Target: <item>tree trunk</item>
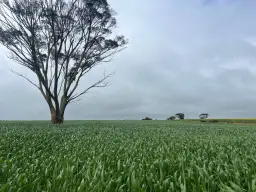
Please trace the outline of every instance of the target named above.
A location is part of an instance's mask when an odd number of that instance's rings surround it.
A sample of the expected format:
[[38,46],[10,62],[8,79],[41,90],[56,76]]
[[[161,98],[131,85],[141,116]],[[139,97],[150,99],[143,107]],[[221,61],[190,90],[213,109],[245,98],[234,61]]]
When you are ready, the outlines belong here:
[[51,120],[52,124],[62,124],[64,121],[64,115],[66,107],[68,102],[67,101],[67,97],[63,96],[62,96],[61,100],[61,104],[60,106],[56,104],[54,105],[56,106],[55,108],[52,102],[50,98],[49,100],[49,97],[46,97],[46,100],[48,104],[50,110],[51,116]]
[[55,112],[51,112],[51,122],[54,124],[62,124],[64,121],[64,114],[57,113]]

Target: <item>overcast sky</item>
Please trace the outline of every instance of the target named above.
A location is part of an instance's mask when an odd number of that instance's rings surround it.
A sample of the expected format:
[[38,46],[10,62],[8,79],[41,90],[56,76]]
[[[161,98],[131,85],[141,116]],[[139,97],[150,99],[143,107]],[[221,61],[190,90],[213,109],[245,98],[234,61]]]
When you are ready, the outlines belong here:
[[[93,89],[88,94],[83,96],[81,101],[72,104],[67,108],[65,119],[139,119],[149,116],[153,118],[163,119],[178,112],[184,112],[187,118],[197,118],[200,113],[207,112],[213,117],[225,118],[230,117],[242,118],[256,117],[256,0],[250,0],[131,0],[127,1],[121,0],[109,0],[110,5],[117,11],[118,26],[117,33],[125,35],[130,41],[127,49],[115,56],[112,63],[105,64],[97,68],[88,76],[83,79],[79,89],[84,88],[98,78],[102,76],[105,69],[110,73],[115,71],[116,75],[109,79],[110,87]],[[8,59],[4,49],[0,49],[0,87],[1,91],[0,98],[0,119],[16,120],[31,119],[50,119],[50,114],[45,101],[38,91],[31,84],[10,72],[10,68],[25,73],[29,71]]]

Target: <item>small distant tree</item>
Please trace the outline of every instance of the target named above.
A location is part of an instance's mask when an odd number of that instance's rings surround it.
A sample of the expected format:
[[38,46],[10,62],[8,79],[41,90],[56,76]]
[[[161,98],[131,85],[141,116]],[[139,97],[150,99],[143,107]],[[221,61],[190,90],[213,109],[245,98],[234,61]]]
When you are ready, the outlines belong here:
[[177,118],[175,116],[171,116],[166,119],[168,120],[175,120]]
[[145,119],[141,119],[144,120],[152,120],[152,118],[148,117],[143,118]]
[[199,115],[200,120],[201,119],[205,119],[209,117],[209,114],[207,113],[203,113]]
[[183,120],[185,117],[184,113],[177,113],[176,112],[175,117],[181,120]]

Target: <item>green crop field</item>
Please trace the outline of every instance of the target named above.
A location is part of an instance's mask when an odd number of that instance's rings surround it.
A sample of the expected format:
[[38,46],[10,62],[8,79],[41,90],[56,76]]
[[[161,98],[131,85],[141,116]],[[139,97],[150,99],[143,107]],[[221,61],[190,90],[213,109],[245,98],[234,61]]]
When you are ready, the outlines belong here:
[[[233,124],[237,123],[250,124],[256,124],[256,118],[232,118],[228,119],[206,119],[200,121],[202,121],[206,122],[210,122],[214,120],[216,121],[216,120],[221,123],[235,123]],[[187,121],[191,121],[189,122],[194,121],[199,122],[200,120],[196,119],[189,119],[191,120],[185,120]]]
[[54,126],[46,122],[2,122],[0,124],[0,191],[25,192],[37,192],[49,191],[60,192],[64,191],[71,192],[113,192],[117,191],[148,192],[168,191],[172,192],[183,191],[193,191],[198,192],[202,191],[213,192],[220,191],[249,192],[256,191],[256,125],[227,124],[171,121],[67,121],[64,125]]

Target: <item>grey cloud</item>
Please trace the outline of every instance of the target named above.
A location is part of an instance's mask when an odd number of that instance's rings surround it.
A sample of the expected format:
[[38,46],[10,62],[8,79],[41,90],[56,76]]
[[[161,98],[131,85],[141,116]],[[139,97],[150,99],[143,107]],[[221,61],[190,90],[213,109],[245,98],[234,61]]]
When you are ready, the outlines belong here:
[[[114,57],[113,62],[98,67],[83,79],[78,91],[81,91],[102,76],[105,69],[110,73],[116,71],[116,75],[109,79],[111,86],[104,88],[93,89],[87,94],[83,96],[81,101],[72,104],[68,107],[65,119],[140,119],[146,116],[163,119],[178,112],[184,112],[187,118],[197,118],[200,112],[209,112],[211,117],[255,117],[256,93],[256,49],[255,45],[256,29],[254,23],[256,2],[251,0],[245,1],[239,0],[232,2],[221,3],[220,1],[212,1],[205,4],[200,0],[184,1],[186,0],[162,1],[153,1],[149,4],[147,0],[136,1],[134,0],[128,1],[110,0],[109,2],[118,13],[119,26],[116,33],[125,34],[130,40],[128,48]],[[6,52],[1,49],[0,54],[0,86],[1,90],[0,101],[1,108],[0,119],[49,119],[49,110],[40,93],[27,82],[14,75],[7,70],[11,67],[25,73],[26,69],[18,66],[6,58]],[[28,77],[36,79],[33,75],[28,72]]]

